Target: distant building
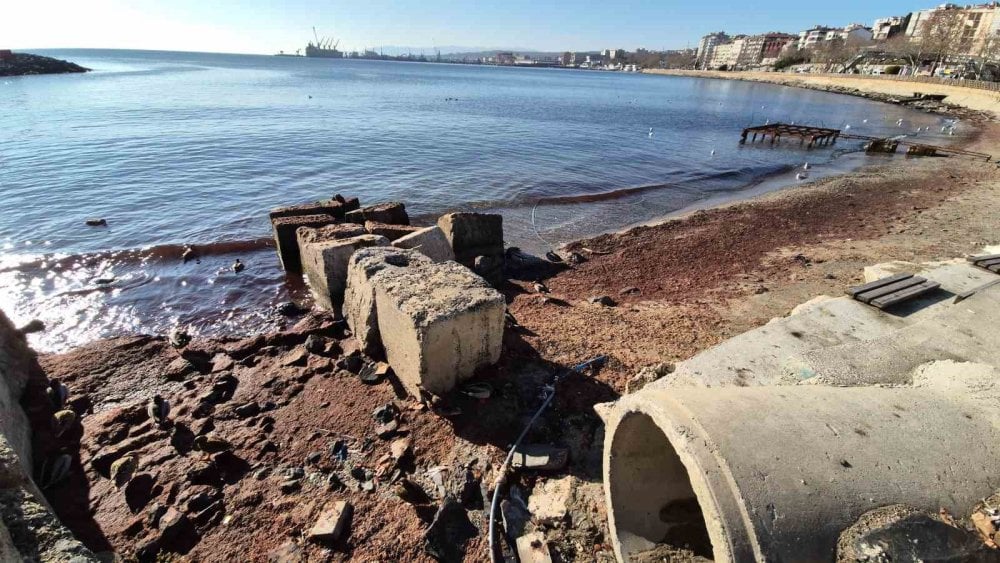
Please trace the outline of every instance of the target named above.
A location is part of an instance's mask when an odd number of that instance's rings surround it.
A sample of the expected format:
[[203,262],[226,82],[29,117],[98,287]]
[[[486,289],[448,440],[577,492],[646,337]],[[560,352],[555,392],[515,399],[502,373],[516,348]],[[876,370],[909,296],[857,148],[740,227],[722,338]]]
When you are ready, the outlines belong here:
[[851,24],[842,28],[834,28],[818,25],[799,33],[798,46],[799,49],[809,49],[823,43],[836,40],[849,41],[853,40],[860,41],[870,41],[872,38],[872,31],[861,24]]
[[906,35],[912,38],[919,37],[924,33],[926,25],[932,20],[937,12],[946,11],[957,15],[962,21],[963,27],[961,37],[956,46],[955,54],[964,55],[974,55],[981,50],[989,36],[1000,32],[1000,4],[995,3],[961,7],[954,4],[944,4],[935,8],[914,12],[911,16],[906,29]]
[[788,44],[796,42],[798,38],[796,35],[774,32],[751,36],[747,38],[735,64],[738,69],[748,69],[763,64],[773,63],[780,56],[782,51]]
[[907,27],[912,14],[908,14],[905,16],[894,16],[876,19],[872,27],[873,41],[885,41],[901,33],[905,33]]
[[696,67],[699,69],[708,69],[712,58],[713,50],[719,45],[726,44],[731,41],[730,37],[723,31],[708,34],[702,37],[696,52]]
[[602,51],[601,55],[604,59],[608,61],[612,61],[624,59],[626,51],[623,49],[607,49]]
[[500,52],[496,54],[495,59],[497,65],[513,65],[516,59],[514,53],[510,52]]

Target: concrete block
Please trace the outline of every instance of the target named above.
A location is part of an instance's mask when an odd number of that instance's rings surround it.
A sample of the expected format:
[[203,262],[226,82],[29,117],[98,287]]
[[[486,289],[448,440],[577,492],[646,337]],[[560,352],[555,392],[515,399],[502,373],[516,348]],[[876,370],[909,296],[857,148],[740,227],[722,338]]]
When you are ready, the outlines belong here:
[[573,490],[573,476],[566,476],[561,478],[548,480],[537,484],[528,501],[528,509],[536,523],[544,525],[555,525],[566,517]]
[[552,563],[551,554],[543,533],[539,532],[535,532],[517,538],[516,543],[518,558],[521,563]]
[[345,501],[337,501],[332,508],[323,512],[319,517],[307,535],[310,540],[327,543],[331,542],[335,542],[343,536],[347,528],[353,512],[351,504]]
[[301,227],[309,227],[316,228],[335,223],[336,219],[332,215],[319,214],[309,215],[276,217],[271,220],[277,250],[282,267],[286,272],[295,273],[301,272],[301,261],[297,238],[297,229]]
[[268,215],[271,220],[281,217],[301,216],[310,215],[330,215],[342,221],[344,218],[346,211],[340,202],[333,200],[323,200],[316,202],[289,206],[285,206],[272,209]]
[[382,236],[367,234],[344,239],[322,240],[305,244],[301,249],[303,269],[317,306],[324,309],[333,309],[340,306],[343,301],[349,260],[357,249],[374,246],[389,246],[389,240]]
[[413,395],[418,395],[420,388],[436,394],[448,393],[459,382],[472,376],[479,367],[496,363],[501,353],[505,306],[504,297],[478,276],[453,261],[392,270],[373,277],[379,332],[388,362],[401,381]]
[[485,255],[503,255],[504,249],[502,216],[495,214],[469,213],[450,213],[439,218],[438,225],[451,245],[457,260],[461,263],[471,262],[476,256]]
[[346,212],[354,211],[360,208],[360,203],[359,198],[355,197],[347,198],[339,194],[336,194],[333,199],[341,204]]
[[366,221],[363,228],[369,233],[384,236],[392,242],[402,237],[414,233],[422,228],[406,225],[394,224],[390,224],[373,221]]
[[503,237],[502,216],[495,214],[467,213],[450,213],[439,218],[438,225],[451,245],[456,261],[471,269],[498,288],[504,281],[503,270],[505,258]]
[[399,248],[415,249],[436,262],[441,262],[456,259],[449,242],[440,227],[434,226],[421,229],[393,241],[392,246]]
[[363,224],[367,221],[372,221],[389,224],[405,225],[409,225],[409,218],[403,203],[397,202],[388,202],[370,206],[368,206],[346,213],[346,221],[356,223]]
[[402,268],[432,263],[429,258],[414,250],[385,247],[362,248],[355,252],[349,262],[343,309],[343,313],[354,336],[363,351],[370,356],[382,354],[375,303],[375,290],[371,279],[381,271],[393,268]]
[[364,228],[359,225],[351,223],[338,223],[317,228],[309,227],[299,227],[296,232],[298,245],[300,249],[304,244],[308,243],[349,238],[362,235],[367,234]]

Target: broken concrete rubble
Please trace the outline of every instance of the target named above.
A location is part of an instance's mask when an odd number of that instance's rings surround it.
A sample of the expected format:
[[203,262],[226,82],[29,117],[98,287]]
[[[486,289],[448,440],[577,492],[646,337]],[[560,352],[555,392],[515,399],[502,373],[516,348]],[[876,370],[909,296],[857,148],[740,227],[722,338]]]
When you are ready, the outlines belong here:
[[453,262],[444,262],[394,269],[372,277],[369,281],[374,289],[379,332],[388,362],[401,381],[414,396],[422,389],[435,394],[447,393],[459,382],[472,376],[478,368],[495,363],[500,356],[506,307],[504,297],[479,277]]
[[316,228],[335,223],[336,219],[330,215],[316,214],[312,215],[277,217],[272,220],[272,225],[276,247],[282,267],[287,273],[301,273],[301,260],[298,247],[297,230],[301,227],[309,227]]
[[397,248],[414,249],[422,253],[436,262],[440,262],[456,259],[449,242],[440,228],[435,226],[420,229],[393,241],[392,245]]
[[560,478],[547,480],[537,485],[528,500],[528,509],[536,523],[543,525],[555,525],[566,517],[573,490],[573,477],[565,476]]
[[332,508],[324,511],[307,534],[308,538],[314,541],[328,543],[335,542],[342,538],[349,524],[352,514],[353,506],[345,501],[336,501]]
[[343,302],[349,260],[357,249],[375,246],[388,246],[389,240],[382,236],[367,234],[344,239],[324,240],[306,243],[301,250],[304,271],[317,305],[324,309],[333,309],[339,307]]

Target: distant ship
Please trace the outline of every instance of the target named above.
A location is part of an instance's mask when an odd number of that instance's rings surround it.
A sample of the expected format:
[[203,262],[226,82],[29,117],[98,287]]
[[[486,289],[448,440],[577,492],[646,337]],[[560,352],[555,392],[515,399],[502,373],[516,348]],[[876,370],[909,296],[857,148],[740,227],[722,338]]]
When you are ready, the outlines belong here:
[[315,43],[309,42],[305,50],[305,56],[313,58],[343,58],[343,52],[338,50],[339,40],[335,40],[327,38],[319,38],[314,27],[313,28]]

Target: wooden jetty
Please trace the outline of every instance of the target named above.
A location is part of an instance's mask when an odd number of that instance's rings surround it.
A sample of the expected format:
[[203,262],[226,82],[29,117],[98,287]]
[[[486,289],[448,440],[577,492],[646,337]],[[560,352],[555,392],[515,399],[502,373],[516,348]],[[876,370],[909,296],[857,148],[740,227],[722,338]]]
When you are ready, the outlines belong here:
[[835,143],[841,134],[840,130],[822,127],[777,123],[750,127],[743,130],[740,143],[745,144],[749,136],[751,141],[756,143],[758,134],[764,142],[770,137],[770,144],[774,144],[784,138],[798,138],[801,144],[805,144],[808,148]]

